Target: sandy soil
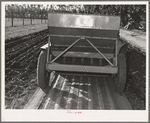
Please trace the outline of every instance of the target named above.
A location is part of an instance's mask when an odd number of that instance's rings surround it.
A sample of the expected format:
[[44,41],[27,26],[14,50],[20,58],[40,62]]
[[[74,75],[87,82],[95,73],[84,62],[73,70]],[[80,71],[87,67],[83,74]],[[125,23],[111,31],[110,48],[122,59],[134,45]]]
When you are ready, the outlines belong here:
[[133,46],[139,48],[141,51],[146,53],[146,32],[144,32],[137,30],[133,30],[131,31],[123,29],[120,29],[120,37],[123,41],[124,40],[129,43]]

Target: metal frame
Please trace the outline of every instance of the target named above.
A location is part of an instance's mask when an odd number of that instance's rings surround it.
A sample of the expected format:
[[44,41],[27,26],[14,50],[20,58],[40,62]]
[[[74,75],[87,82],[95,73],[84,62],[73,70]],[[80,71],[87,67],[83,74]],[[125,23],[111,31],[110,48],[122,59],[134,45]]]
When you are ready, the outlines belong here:
[[[117,40],[117,38],[113,38],[103,37],[96,37],[86,36],[82,36],[82,38],[86,38],[84,37],[88,38],[99,39],[104,39]],[[58,37],[68,37],[81,38],[81,36],[67,35],[56,35],[52,34],[49,36]]]
[[102,66],[99,67],[95,66],[87,66],[83,65],[85,66],[79,65],[71,65],[57,64],[54,63],[50,64],[46,67],[50,70],[59,71],[77,72],[92,73],[103,73],[112,74],[116,74],[118,72],[118,68],[116,67]]
[[[74,42],[61,53],[55,58],[51,61],[49,61],[50,49],[51,44],[50,40],[50,36],[55,36],[53,35],[49,35],[48,42],[48,50],[47,59],[47,63],[51,63],[50,64],[54,62],[59,58],[62,56],[68,51],[76,44],[82,39],[86,39],[86,41],[100,54],[111,66],[115,66],[105,57],[105,55],[103,55],[103,53],[98,50],[90,41],[91,40],[87,39],[87,35],[86,37],[81,37],[76,40],[74,41],[76,42]],[[117,57],[116,53],[118,53],[116,51],[118,50],[115,51],[115,56]],[[68,36],[71,37],[78,37],[76,36]],[[65,35],[65,36],[62,37],[69,37]],[[104,39],[102,37],[99,39]],[[109,39],[113,39],[111,38],[106,38]],[[90,38],[94,38],[96,37],[92,37]],[[60,36],[59,34],[58,37]],[[116,42],[117,44],[117,39]],[[118,65],[114,65],[116,66]]]
[[[80,72],[97,73],[101,73],[116,74],[118,72],[117,61],[117,50],[118,38],[113,38],[114,41],[115,39],[116,44],[115,49],[115,62],[111,63],[109,59],[100,51],[96,48],[92,42],[91,44],[91,41],[87,38],[89,38],[89,36],[85,36],[81,37],[82,36],[62,35],[49,35],[48,40],[47,58],[46,69],[48,70],[65,71]],[[98,53],[98,54],[102,57],[108,62],[110,66],[99,66],[101,67],[89,66],[73,65],[66,65],[58,64],[54,63],[55,61],[69,51],[72,47],[78,43],[81,39],[85,39]],[[50,61],[51,45],[50,36],[67,37],[79,37],[78,39],[74,41],[74,42],[58,55],[53,59]],[[95,37],[90,37],[90,38],[106,39],[106,38],[100,37],[101,38]],[[108,38],[107,39],[111,39],[112,41],[112,38]]]

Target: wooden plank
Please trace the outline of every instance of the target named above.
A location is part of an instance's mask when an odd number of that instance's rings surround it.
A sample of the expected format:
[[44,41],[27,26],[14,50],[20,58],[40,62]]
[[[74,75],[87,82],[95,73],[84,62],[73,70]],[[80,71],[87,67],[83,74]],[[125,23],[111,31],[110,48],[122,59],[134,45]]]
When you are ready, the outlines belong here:
[[[112,94],[111,95],[112,91],[111,93],[108,87],[107,82],[110,81],[107,77],[107,80],[106,78],[102,79],[104,80],[104,83],[108,97],[109,102],[111,107],[111,110],[114,110],[115,109],[115,105],[111,96]],[[112,80],[111,82],[113,82]],[[117,105],[116,104],[116,106],[117,106]]]
[[88,105],[89,109],[93,109],[93,103],[92,105],[93,101],[92,103],[92,97],[91,84],[91,78],[89,77],[87,77],[88,81],[87,79],[88,83],[88,95],[89,101]]
[[68,108],[69,109],[77,109],[78,102],[78,98],[79,88],[80,82],[78,78],[79,77],[75,75],[73,76],[74,78],[73,77],[74,81],[72,81],[70,90],[68,98],[69,102],[70,100],[70,104]]
[[[102,95],[102,99],[104,106],[105,111],[106,110],[110,110],[111,108],[109,101],[107,92],[105,87],[103,78],[98,78],[98,83],[99,91]],[[101,95],[100,94],[100,96],[101,96]],[[100,101],[100,103],[101,103],[101,102]]]
[[31,99],[29,101],[25,106],[24,109],[38,109],[42,101],[46,94],[42,89],[38,88],[35,92]]
[[[78,90],[79,85],[77,85],[76,87],[71,87],[71,89],[70,89],[70,95],[69,95],[69,99],[68,100],[70,100],[70,108],[67,109],[77,109],[77,104],[78,104],[78,91],[80,91]],[[76,88],[77,87],[77,88]]]
[[[108,80],[105,82],[106,89],[109,97],[109,100],[110,100],[112,106],[111,107],[114,107],[112,109],[115,109],[118,110],[119,109],[119,106],[114,93],[114,87],[112,86],[111,86],[112,84],[110,85],[110,83],[113,83],[113,78],[110,77],[110,78],[107,78]],[[106,78],[105,78],[106,79]]]
[[79,76],[76,76],[76,80],[79,81],[79,87],[78,96],[78,100],[77,109],[82,109],[82,101],[80,92],[81,88],[81,84],[83,80],[82,74],[81,76],[77,75]]
[[[66,80],[63,85],[62,88],[60,95],[60,98],[59,98],[57,103],[64,109],[68,108],[67,107],[67,104],[68,98],[70,87],[70,81],[68,76],[67,75]],[[56,108],[55,106],[56,110],[58,107]],[[60,101],[59,102],[59,100],[60,100]]]
[[97,90],[97,86],[95,80],[96,82],[97,77],[91,77],[91,90],[92,100],[93,104],[92,102],[93,106],[93,109],[100,109],[99,98],[98,91]]
[[108,83],[109,86],[108,86],[110,90],[114,93],[114,96],[117,101],[119,109],[124,110],[132,110],[132,108],[129,102],[124,93],[120,94],[115,92],[113,86],[113,82],[112,84],[109,80]]
[[71,76],[69,76],[70,80],[69,78],[70,81],[69,92],[68,96],[66,109],[71,109],[71,106],[74,105],[74,107],[77,107],[77,103],[73,104],[71,104],[75,102],[73,101],[72,100],[74,91],[73,93],[74,89],[74,87],[72,87],[72,84],[75,83],[75,75]]
[[113,67],[103,66],[98,67],[94,66],[89,66],[75,65],[63,65],[59,64],[61,65],[53,64],[48,64],[48,68],[49,70],[60,71],[67,71],[78,72],[93,73],[110,73],[114,74],[117,73],[118,69],[117,67]]
[[98,85],[98,76],[95,81],[96,81],[96,87],[98,95],[99,105],[101,110],[104,110],[104,104],[101,91]]
[[51,92],[49,97],[52,101],[52,103],[49,103],[46,108],[47,109],[54,109],[54,105],[56,101],[59,96],[60,91],[63,83],[64,82],[64,78],[59,75],[58,76],[58,80],[56,80],[56,81]]
[[59,96],[59,94],[62,84],[64,80],[59,74],[56,80],[54,85],[53,86],[52,90],[48,92],[50,93],[47,94],[47,97],[45,101],[45,104],[43,106],[44,109],[54,109],[54,105],[58,96]]
[[88,84],[87,79],[86,81],[87,76],[80,76],[80,81],[79,94],[78,107],[78,109],[83,109],[81,110],[86,109],[88,109],[88,104],[89,100],[88,95]]
[[[52,102],[52,100],[48,99],[52,89],[55,83],[58,78],[58,74],[55,74],[55,78],[54,78],[53,82],[47,92],[45,97],[42,101],[39,107],[39,109],[45,109],[45,107],[46,107],[48,103]],[[48,102],[48,100],[49,100],[49,101]]]
[[65,109],[67,102],[67,98],[69,93],[66,93],[70,91],[68,90],[71,89],[67,86],[70,86],[70,83],[67,82],[67,76],[65,73],[64,77],[65,79],[60,92],[59,96],[56,101],[54,108],[55,109]]

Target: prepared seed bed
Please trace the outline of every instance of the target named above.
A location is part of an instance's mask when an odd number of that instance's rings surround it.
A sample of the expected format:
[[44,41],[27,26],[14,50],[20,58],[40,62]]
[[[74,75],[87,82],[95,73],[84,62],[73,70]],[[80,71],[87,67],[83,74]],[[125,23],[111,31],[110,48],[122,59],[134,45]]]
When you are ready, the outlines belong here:
[[[22,40],[18,38],[17,40],[20,40],[19,43],[11,44],[10,43],[11,47],[6,48],[6,59],[5,78],[5,105],[6,109],[20,109],[24,108],[25,105],[32,96],[38,87],[37,83],[37,79],[36,71],[38,58],[40,51],[40,47],[47,43],[48,38],[47,37],[47,31],[40,33],[38,33],[36,37],[34,33],[30,38],[25,38],[26,40],[22,39]],[[127,66],[128,70],[127,71],[128,76],[127,77],[127,83],[125,91],[125,95],[126,95],[131,105],[134,110],[144,110],[145,108],[145,104],[146,100],[145,96],[146,76],[146,56],[141,52],[135,48],[131,47],[128,47],[127,54],[126,53]]]
[[26,36],[33,33],[42,31],[43,30],[47,29],[47,24],[40,24],[36,25],[29,25],[25,26],[11,27],[6,27],[5,30],[5,40],[12,40],[14,38],[18,39],[17,38],[17,37]]
[[[37,59],[39,55],[40,51],[40,47],[44,45],[47,41],[47,30],[40,32],[32,35],[25,40],[20,37],[18,40],[20,41],[15,44],[16,45],[9,44],[13,47],[10,47],[6,48],[5,54],[6,58],[5,69],[5,102],[6,108],[23,108],[23,106],[32,95],[37,87],[36,82],[36,69]],[[12,40],[15,41],[17,40]],[[21,99],[21,103],[20,101]]]

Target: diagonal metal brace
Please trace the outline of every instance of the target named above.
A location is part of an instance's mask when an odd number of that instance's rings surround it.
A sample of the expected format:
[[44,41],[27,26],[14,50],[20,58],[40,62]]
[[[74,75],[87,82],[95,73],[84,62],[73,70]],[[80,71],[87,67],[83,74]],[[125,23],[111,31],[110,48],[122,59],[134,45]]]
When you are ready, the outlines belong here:
[[101,53],[91,42],[87,39],[85,40],[100,54],[111,66],[115,66]]
[[67,48],[62,52],[55,58],[49,63],[52,63],[54,62],[63,55],[76,44],[81,38],[78,39]]

